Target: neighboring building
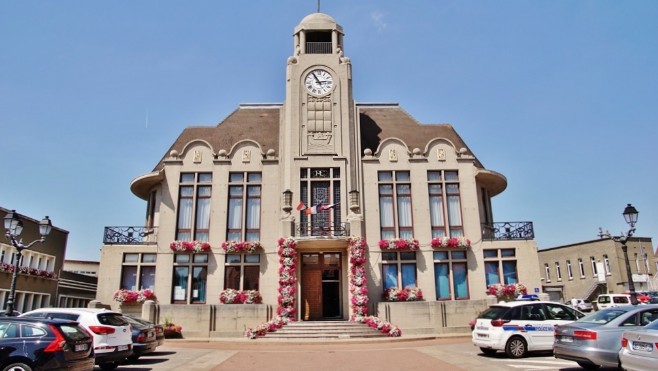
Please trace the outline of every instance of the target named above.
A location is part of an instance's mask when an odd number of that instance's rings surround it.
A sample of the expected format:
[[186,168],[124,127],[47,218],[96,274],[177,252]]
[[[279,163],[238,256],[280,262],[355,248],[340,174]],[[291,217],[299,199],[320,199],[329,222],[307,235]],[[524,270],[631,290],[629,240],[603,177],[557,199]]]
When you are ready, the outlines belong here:
[[69,272],[84,275],[90,276],[97,277],[100,263],[97,261],[70,260],[69,260],[68,259],[64,261],[63,270]]
[[[21,269],[17,277],[14,305],[14,309],[20,312],[24,312],[34,309],[56,305],[58,281],[57,277],[61,269],[66,251],[68,231],[53,226],[44,243],[36,243],[31,248],[23,250],[21,262],[16,261],[16,251],[7,238],[0,239],[0,306],[4,311],[9,293],[13,270],[16,265]],[[20,236],[27,243],[41,238],[39,231],[39,221],[26,216],[22,215],[20,217],[23,223],[23,230]],[[9,210],[0,207],[0,220],[4,219]],[[0,227],[4,237],[6,233],[3,222]]]
[[97,289],[97,277],[89,275],[75,273],[63,270],[60,274],[59,281],[57,307],[76,308],[87,307],[91,301],[95,300]]
[[[548,294],[551,300],[565,302],[573,298],[578,298],[594,300],[599,294],[608,293],[624,293],[629,291],[629,283],[624,256],[621,243],[616,241],[609,237],[605,237],[600,239],[562,246],[539,250],[539,263],[542,274],[542,290]],[[658,291],[658,284],[656,277],[657,261],[651,238],[631,237],[627,243],[627,251],[632,277],[636,292]]]
[[[524,283],[533,293],[541,287],[532,222],[494,223],[491,199],[506,189],[508,181],[502,174],[486,169],[450,124],[422,125],[396,104],[358,104],[353,101],[351,60],[344,55],[346,45],[342,27],[326,14],[317,13],[306,16],[294,30],[292,54],[286,65],[286,96],[284,104],[243,104],[215,127],[186,127],[152,171],[133,180],[131,192],[148,202],[145,227],[106,227],[99,271],[98,301],[119,308],[112,295],[119,289],[154,289],[160,318],[168,317],[197,335],[241,334],[245,327],[273,317],[278,305],[280,270],[279,239],[291,237],[296,242],[294,318],[300,320],[349,319],[354,313],[353,263],[348,256],[351,238],[363,237],[369,246],[366,265],[368,313],[382,316],[412,332],[441,332],[448,328],[464,328],[477,312],[486,306],[488,284]],[[219,295],[224,289],[259,290],[264,304],[257,307],[220,305]],[[390,303],[383,300],[385,289],[419,287],[425,296],[422,302]],[[170,245],[194,240],[208,242],[212,250],[192,252],[173,251]],[[258,242],[255,252],[223,251],[222,244],[234,241]],[[420,249],[381,249],[379,241],[410,240]],[[463,246],[450,248],[430,243],[447,236]],[[227,312],[255,310],[253,317],[243,312]],[[247,318],[242,325],[234,319]]]

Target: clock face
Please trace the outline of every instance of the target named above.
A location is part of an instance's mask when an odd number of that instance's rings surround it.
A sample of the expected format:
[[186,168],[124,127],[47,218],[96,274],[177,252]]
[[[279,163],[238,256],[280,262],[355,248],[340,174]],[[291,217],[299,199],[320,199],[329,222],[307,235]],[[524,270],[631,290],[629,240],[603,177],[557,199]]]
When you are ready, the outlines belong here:
[[314,94],[318,95],[322,95],[326,94],[332,90],[334,84],[332,75],[325,70],[321,69],[316,69],[308,73],[305,78],[304,83],[308,91]]

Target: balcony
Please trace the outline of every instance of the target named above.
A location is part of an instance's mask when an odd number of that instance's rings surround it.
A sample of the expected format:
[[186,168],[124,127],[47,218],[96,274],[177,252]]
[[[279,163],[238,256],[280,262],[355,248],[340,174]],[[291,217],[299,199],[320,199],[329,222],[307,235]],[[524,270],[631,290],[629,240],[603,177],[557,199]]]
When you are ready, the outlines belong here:
[[529,240],[534,239],[534,230],[532,222],[497,222],[499,223],[486,224],[482,224],[482,240]]
[[123,245],[137,245],[156,244],[157,242],[156,235],[157,227],[126,226],[113,226],[111,227],[105,227],[103,240],[103,244],[110,245],[118,244]]
[[332,42],[306,42],[306,53],[309,54],[331,54],[332,52]]
[[307,237],[348,237],[350,236],[348,223],[313,222],[306,223],[300,223],[296,225],[296,237],[306,238]]

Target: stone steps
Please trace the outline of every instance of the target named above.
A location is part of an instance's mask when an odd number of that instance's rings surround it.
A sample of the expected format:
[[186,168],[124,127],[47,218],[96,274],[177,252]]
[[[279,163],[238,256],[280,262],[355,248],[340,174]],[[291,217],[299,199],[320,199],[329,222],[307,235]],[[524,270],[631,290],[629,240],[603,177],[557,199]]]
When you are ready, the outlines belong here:
[[388,336],[375,329],[374,329],[363,323],[343,321],[301,321],[299,322],[292,322],[286,325],[274,332],[268,332],[264,337],[268,339],[355,339],[366,338],[386,337]]

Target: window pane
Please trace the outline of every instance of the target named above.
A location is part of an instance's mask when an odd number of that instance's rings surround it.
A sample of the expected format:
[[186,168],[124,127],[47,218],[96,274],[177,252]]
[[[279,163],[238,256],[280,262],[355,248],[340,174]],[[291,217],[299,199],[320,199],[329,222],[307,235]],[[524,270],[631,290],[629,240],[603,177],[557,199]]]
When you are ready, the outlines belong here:
[[461,298],[468,298],[469,296],[468,292],[467,275],[467,263],[453,263],[452,267],[453,269],[454,290],[456,299]]
[[192,302],[206,302],[206,289],[207,271],[207,267],[193,267],[192,288]]
[[410,173],[407,171],[397,171],[396,174],[396,180],[399,181],[409,181],[410,179]]
[[382,267],[383,271],[384,291],[392,287],[397,287],[397,264],[384,264]]
[[229,178],[229,182],[238,182],[242,183],[244,178],[244,177],[243,173],[230,173]]
[[240,263],[241,261],[241,255],[239,254],[227,254],[226,257],[226,263]]
[[444,260],[448,259],[448,252],[446,251],[437,251],[433,252],[433,259],[436,260]]
[[199,183],[211,183],[212,181],[212,173],[200,173],[199,176]]
[[503,267],[504,283],[507,284],[517,283],[518,282],[516,272],[516,261],[503,261],[502,263]]
[[240,266],[227,266],[225,270],[225,289],[231,289],[240,290]]
[[178,263],[189,263],[190,261],[190,255],[188,254],[176,254],[175,257],[175,262]]
[[259,290],[259,274],[260,266],[244,266],[244,285],[243,290]]
[[140,270],[140,290],[147,289],[154,290],[155,278],[155,274],[156,266],[142,266]]
[[139,255],[140,254],[132,253],[126,253],[125,255],[124,253],[124,258],[123,262],[126,263],[135,263],[139,261],[138,259]]
[[447,263],[434,263],[435,271],[435,277],[436,295],[437,299],[450,299],[449,280],[449,267]]
[[452,251],[451,254],[452,259],[466,259],[466,252],[464,251]]
[[143,254],[142,257],[142,262],[145,263],[155,263],[157,258],[157,254]]
[[416,263],[406,263],[401,265],[402,281],[402,288],[412,288],[416,287]]
[[498,250],[483,250],[484,258],[497,258],[498,256]]
[[492,284],[501,283],[498,270],[498,262],[485,262],[485,269],[486,285],[488,286]]
[[208,261],[208,254],[194,254],[193,261],[195,263],[207,263]]
[[504,257],[514,257],[515,255],[515,249],[501,249],[501,256]]
[[409,251],[405,252],[400,252],[400,260],[416,260],[416,252],[412,251]]
[[242,225],[242,220],[241,222],[242,214],[242,208],[243,202],[242,198],[229,198],[228,211],[229,212],[228,219],[228,229],[240,229]]
[[187,289],[187,283],[189,271],[189,267],[174,267],[173,284],[173,301],[183,301],[187,300],[187,295],[186,297]]
[[189,183],[194,182],[194,173],[181,173],[180,180],[181,183]]
[[387,261],[390,260],[397,260],[397,253],[395,252],[382,252],[382,259]]
[[247,180],[247,182],[252,183],[260,183],[261,181],[261,173],[248,173]]
[[440,181],[441,179],[441,172],[439,171],[428,171],[428,180],[431,181]]
[[379,171],[381,172],[378,172],[378,180],[381,181],[392,181],[393,177],[392,176],[392,172],[383,171]]
[[445,180],[458,180],[458,172],[456,171],[445,171]]
[[246,254],[244,255],[245,259],[245,263],[259,263],[260,261],[260,255],[258,254]]
[[122,270],[121,289],[130,290],[137,290],[137,284],[136,280],[137,274],[137,266],[124,266]]

